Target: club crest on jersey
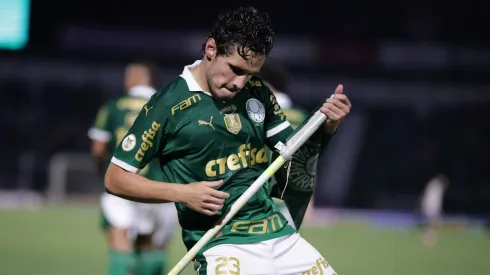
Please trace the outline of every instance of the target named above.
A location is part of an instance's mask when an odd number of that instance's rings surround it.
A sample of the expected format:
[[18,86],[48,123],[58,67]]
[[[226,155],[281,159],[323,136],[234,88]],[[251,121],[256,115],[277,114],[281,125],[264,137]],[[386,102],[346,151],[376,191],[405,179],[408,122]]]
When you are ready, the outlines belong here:
[[136,138],[134,134],[130,134],[122,141],[121,146],[124,151],[130,151],[135,148],[136,144]]
[[227,130],[231,133],[235,134],[235,135],[239,133],[242,127],[242,126],[239,115],[235,113],[231,113],[233,114],[225,114],[224,119]]
[[254,122],[259,123],[263,122],[265,118],[265,109],[262,103],[258,100],[254,98],[250,98],[246,103],[246,108],[248,115]]

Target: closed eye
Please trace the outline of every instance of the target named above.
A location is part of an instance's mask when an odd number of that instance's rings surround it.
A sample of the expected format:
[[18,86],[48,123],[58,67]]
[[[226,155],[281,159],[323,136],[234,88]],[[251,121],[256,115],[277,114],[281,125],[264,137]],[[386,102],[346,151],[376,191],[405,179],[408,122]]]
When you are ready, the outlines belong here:
[[245,70],[236,66],[229,64],[230,68],[233,72],[235,74],[239,76],[246,75],[249,73]]

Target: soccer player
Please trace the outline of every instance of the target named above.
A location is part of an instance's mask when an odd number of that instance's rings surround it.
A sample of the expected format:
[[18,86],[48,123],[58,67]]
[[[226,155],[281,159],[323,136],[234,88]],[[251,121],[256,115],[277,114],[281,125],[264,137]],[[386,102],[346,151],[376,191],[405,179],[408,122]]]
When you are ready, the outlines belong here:
[[[184,243],[189,250],[222,216],[236,200],[268,166],[269,162],[266,146],[272,148],[280,141],[284,141],[293,130],[273,95],[264,83],[253,75],[259,72],[273,45],[273,34],[268,15],[253,8],[238,8],[220,14],[202,48],[203,58],[184,68],[183,72],[149,100],[115,152],[105,178],[106,190],[116,195],[138,201],[153,202],[176,202]],[[199,274],[308,274],[312,273],[334,274],[333,269],[315,248],[305,240],[289,225],[268,194],[268,186],[263,186],[219,233],[201,249],[196,257],[196,268]],[[327,142],[345,116],[349,113],[351,104],[343,93],[343,87],[339,84],[333,98],[328,98],[320,109],[329,118],[321,129],[325,133]],[[153,159],[160,159],[165,182],[156,182],[140,176],[136,173]]]
[[[159,275],[165,267],[164,247],[169,240],[175,228],[177,220],[174,204],[144,204],[126,200],[104,192],[101,197],[102,225],[106,233],[109,249],[108,275],[126,275],[130,274],[145,275]],[[127,66],[125,72],[125,86],[127,94],[109,102],[102,106],[98,113],[94,126],[89,131],[89,136],[92,141],[92,154],[100,171],[104,172],[107,168],[114,150],[124,137],[142,108],[156,91],[152,86],[152,67],[143,63],[134,63]],[[152,180],[159,181],[164,180],[157,160],[153,160],[141,167],[140,175]]]
[[443,174],[438,174],[428,182],[421,199],[421,211],[423,215],[426,220],[426,224],[422,236],[422,241],[424,245],[429,246],[434,246],[437,242],[437,228],[440,222],[440,218],[442,213],[444,193],[448,185],[448,181],[447,177]]

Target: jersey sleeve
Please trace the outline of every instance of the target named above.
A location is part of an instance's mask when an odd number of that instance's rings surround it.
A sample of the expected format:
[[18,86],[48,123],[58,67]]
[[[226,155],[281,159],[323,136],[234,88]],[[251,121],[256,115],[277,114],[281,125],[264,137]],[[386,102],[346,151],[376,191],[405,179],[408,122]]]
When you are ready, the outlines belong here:
[[160,154],[163,148],[163,141],[164,131],[167,121],[162,112],[165,108],[158,96],[154,96],[149,101],[141,110],[138,115],[133,124],[121,142],[116,148],[113,156],[111,162],[129,172],[138,173],[142,169],[156,157]]
[[106,104],[100,108],[98,112],[93,126],[89,129],[88,133],[88,137],[92,140],[104,142],[109,142],[112,137],[112,133],[110,117],[110,111],[109,104]]
[[266,87],[267,91],[267,96],[265,104],[266,114],[265,122],[267,143],[271,149],[280,141],[285,142],[288,137],[293,131],[291,125],[287,119],[285,114],[281,108],[272,92]]

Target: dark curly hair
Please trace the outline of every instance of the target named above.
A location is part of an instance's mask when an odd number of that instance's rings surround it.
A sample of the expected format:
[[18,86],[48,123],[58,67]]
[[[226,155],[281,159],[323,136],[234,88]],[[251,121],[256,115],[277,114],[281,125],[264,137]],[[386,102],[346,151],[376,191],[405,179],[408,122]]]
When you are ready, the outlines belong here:
[[[267,13],[260,12],[256,9],[252,7],[239,7],[239,8],[220,13],[217,20],[207,38],[212,38],[216,41],[217,51],[217,55],[225,55],[230,53],[236,45],[238,54],[245,59],[252,57],[264,56],[268,56],[273,47],[273,40],[274,32],[273,32],[269,16]],[[202,46],[201,52],[204,54],[206,42]]]

